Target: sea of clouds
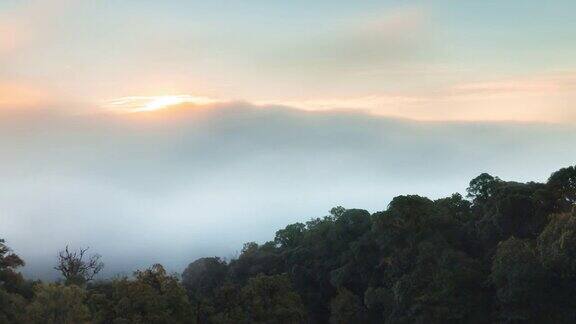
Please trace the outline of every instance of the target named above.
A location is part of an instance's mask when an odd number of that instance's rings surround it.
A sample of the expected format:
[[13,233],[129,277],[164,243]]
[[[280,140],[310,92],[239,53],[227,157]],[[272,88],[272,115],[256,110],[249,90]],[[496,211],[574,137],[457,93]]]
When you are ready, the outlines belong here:
[[30,276],[51,279],[57,274],[52,270],[57,252],[66,246],[87,247],[102,255],[106,266],[104,275],[127,274],[136,269],[160,262],[173,271],[179,271],[196,258],[206,256],[234,257],[246,241],[262,242],[272,239],[276,230],[291,223],[325,215],[335,205],[374,211],[383,210],[394,195],[418,194],[436,198],[464,191],[470,178],[487,171],[504,179],[545,181],[551,172],[576,162],[576,127],[550,124],[423,122],[377,117],[359,112],[308,112],[282,107],[259,107],[246,103],[228,103],[202,107],[184,106],[160,112],[136,114],[72,114],[57,110],[28,110],[0,113],[0,235],[28,263],[23,272]]

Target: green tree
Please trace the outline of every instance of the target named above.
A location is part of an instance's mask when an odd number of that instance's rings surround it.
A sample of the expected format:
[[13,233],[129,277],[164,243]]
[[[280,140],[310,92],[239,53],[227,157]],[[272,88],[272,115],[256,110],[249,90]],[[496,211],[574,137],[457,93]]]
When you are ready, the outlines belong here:
[[487,277],[487,272],[479,261],[469,258],[465,253],[446,247],[422,244],[420,249],[414,274],[420,288],[413,293],[414,300],[410,302],[413,308],[419,310],[415,313],[418,322],[435,323],[489,323],[488,319],[483,316],[490,311],[490,301],[488,291],[483,285]]
[[228,265],[218,257],[211,258],[201,258],[189,264],[182,274],[182,283],[185,288],[198,316],[198,321],[202,321],[213,312],[211,302],[217,289],[224,284],[228,273]]
[[0,323],[17,323],[21,322],[24,311],[25,300],[24,296],[32,294],[27,293],[27,287],[22,275],[16,270],[24,265],[24,261],[17,255],[5,244],[5,240],[0,239]]
[[538,238],[538,250],[544,266],[554,272],[561,277],[566,278],[571,278],[576,280],[576,212],[561,214],[551,216],[551,220]]
[[573,311],[576,307],[576,302],[573,297],[576,293],[576,210],[575,212],[553,215],[549,223],[537,239],[537,246],[540,260],[551,278],[550,286],[553,292],[549,294],[549,303],[553,308],[552,314],[556,316],[554,319],[556,323],[572,323],[576,322],[576,313]]
[[15,293],[19,291],[20,287],[23,283],[23,276],[16,270],[25,264],[23,260],[10,249],[5,243],[5,239],[0,239],[0,289],[4,289],[8,292]]
[[345,288],[341,288],[336,296],[331,301],[330,306],[331,308],[330,323],[335,324],[344,324],[356,322],[362,323],[366,321],[366,310],[361,299]]
[[112,297],[114,301],[112,311],[114,315],[106,317],[114,317],[114,323],[192,323],[194,318],[190,304],[184,288],[180,284],[175,276],[167,274],[164,268],[159,264],[155,264],[151,268],[141,271],[135,271],[135,280],[122,279],[115,282]]
[[261,274],[272,275],[282,273],[284,272],[285,264],[274,242],[270,242],[260,245],[253,242],[245,243],[239,258],[231,261],[229,265],[229,274],[231,278],[241,285],[244,285],[249,278]]
[[513,237],[499,244],[492,266],[491,280],[496,290],[496,300],[498,308],[498,319],[506,323],[527,322],[544,322],[546,318],[547,297],[549,284],[548,277],[540,261],[536,250],[531,242]]
[[6,292],[4,289],[0,289],[0,323],[5,323],[9,324],[14,323],[23,323],[25,320],[25,314],[26,300],[21,296],[17,294],[11,293]]
[[384,319],[388,318],[394,306],[394,298],[393,294],[391,290],[384,287],[375,287],[370,286],[366,290],[364,294],[364,303],[367,309],[368,316],[371,322],[375,323],[384,322]]
[[210,316],[207,322],[220,324],[235,323],[249,323],[249,318],[244,309],[243,302],[243,298],[241,295],[240,287],[229,282],[226,282],[215,290],[212,301],[215,306],[213,312]]
[[86,289],[87,293],[86,302],[92,316],[92,323],[113,323],[115,318],[114,308],[116,304],[117,300],[114,299],[114,293],[117,286],[117,280],[101,280],[89,283],[88,282]]
[[305,229],[305,225],[302,223],[296,223],[287,226],[283,229],[276,232],[274,242],[284,248],[295,247],[300,244],[304,236]]
[[337,207],[333,207],[330,211],[330,215],[336,219],[343,215],[346,211],[346,210],[344,207],[340,206],[335,206]]
[[227,275],[228,269],[226,262],[217,257],[212,257],[210,258],[201,258],[189,264],[184,271],[182,275],[182,283],[189,293],[189,295],[198,298],[208,297],[212,296],[216,288],[223,284]]
[[88,323],[90,319],[89,309],[84,302],[86,294],[83,289],[75,285],[64,286],[59,284],[40,284],[36,286],[35,295],[31,303],[26,309],[26,323],[51,324],[73,324]]
[[460,224],[465,224],[473,220],[473,218],[470,201],[464,199],[461,194],[455,193],[449,197],[438,199],[433,203],[444,213],[449,214],[451,218],[455,221]]
[[571,166],[569,167],[560,169],[552,174],[548,180],[547,185],[553,196],[555,212],[569,212],[576,204],[576,166]]
[[483,173],[478,176],[470,181],[469,186],[467,189],[467,197],[473,199],[474,204],[482,203],[486,201],[494,194],[497,187],[502,181],[497,177],[495,177],[487,173]]
[[243,302],[243,307],[249,319],[249,323],[282,323],[287,324],[304,322],[306,318],[306,312],[299,295],[293,290],[290,281],[286,275],[278,275],[268,276],[261,274],[249,279],[247,284],[242,289],[241,294]]

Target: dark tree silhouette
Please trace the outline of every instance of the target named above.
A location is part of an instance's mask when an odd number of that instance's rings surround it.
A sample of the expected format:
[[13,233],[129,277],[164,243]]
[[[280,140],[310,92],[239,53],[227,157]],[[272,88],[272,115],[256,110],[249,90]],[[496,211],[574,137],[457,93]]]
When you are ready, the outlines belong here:
[[547,184],[555,201],[554,204],[556,211],[561,212],[569,211],[576,206],[576,166],[571,166],[566,168],[563,168],[553,173],[550,177]]
[[101,256],[97,254],[87,255],[88,248],[81,248],[77,251],[70,251],[68,246],[66,246],[65,250],[59,252],[58,257],[58,264],[54,269],[59,271],[65,279],[67,284],[73,284],[82,285],[93,279],[104,267],[104,263],[100,260]]
[[169,274],[159,263],[130,277],[93,281],[103,266],[99,255],[89,255],[86,248],[71,252],[68,247],[59,253],[57,269],[66,280],[66,285],[27,282],[17,270],[24,262],[0,240],[0,323],[43,323],[47,321],[75,323],[240,323],[309,323],[313,324],[330,323],[576,323],[576,195],[576,168],[568,167],[553,173],[547,183],[505,181],[485,173],[471,180],[467,200],[460,193],[434,200],[415,195],[395,196],[384,210],[373,213],[360,209],[333,208],[327,216],[289,225],[277,231],[271,242],[247,242],[238,257],[228,262],[216,257],[201,258],[189,264],[181,278]]

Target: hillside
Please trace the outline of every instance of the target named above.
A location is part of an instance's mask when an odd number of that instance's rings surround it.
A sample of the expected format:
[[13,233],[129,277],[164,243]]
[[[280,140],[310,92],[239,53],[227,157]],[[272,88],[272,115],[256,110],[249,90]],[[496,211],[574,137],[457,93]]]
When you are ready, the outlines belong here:
[[539,323],[543,322],[572,323],[576,321],[576,233],[576,167],[567,167],[553,173],[546,183],[522,183],[505,181],[485,173],[471,180],[466,197],[459,194],[436,200],[413,195],[399,196],[393,199],[386,210],[372,214],[362,209],[333,208],[327,216],[289,225],[277,231],[274,240],[263,244],[251,242],[245,244],[239,257],[228,262],[217,257],[200,259],[191,263],[181,275],[169,274],[160,264],[135,272],[133,277],[91,281],[100,264],[99,256],[63,251],[59,263],[64,279],[59,283],[30,282],[17,272],[24,262],[9,249],[3,240],[0,246],[0,322],[5,323],[381,323]]

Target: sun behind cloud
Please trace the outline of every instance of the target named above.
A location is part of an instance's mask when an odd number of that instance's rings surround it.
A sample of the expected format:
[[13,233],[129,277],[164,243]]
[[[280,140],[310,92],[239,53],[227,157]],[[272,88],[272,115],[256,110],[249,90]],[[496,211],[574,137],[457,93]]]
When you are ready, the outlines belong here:
[[183,95],[163,95],[161,96],[131,96],[114,99],[106,102],[104,107],[118,112],[126,112],[130,113],[155,111],[171,107],[182,104],[203,105],[207,105],[221,102],[221,100],[201,96]]

